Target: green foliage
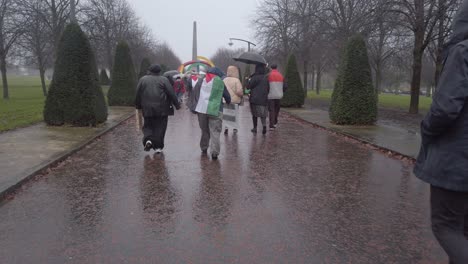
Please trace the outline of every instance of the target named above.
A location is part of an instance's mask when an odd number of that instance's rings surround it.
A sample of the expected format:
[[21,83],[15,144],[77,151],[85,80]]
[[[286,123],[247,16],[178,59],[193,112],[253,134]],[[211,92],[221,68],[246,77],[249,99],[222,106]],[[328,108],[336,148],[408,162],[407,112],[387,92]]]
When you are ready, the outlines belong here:
[[126,42],[122,41],[117,46],[115,55],[111,86],[108,93],[108,99],[109,105],[114,106],[133,106],[135,98],[136,92],[136,75],[132,60],[129,46]]
[[138,79],[142,78],[143,76],[147,75],[147,72],[151,65],[151,63],[149,59],[148,58],[144,58],[141,62],[140,66],[139,71]]
[[107,118],[107,109],[104,114],[102,109],[106,107],[104,102],[100,98],[101,91],[98,82],[98,76],[94,56],[88,39],[78,24],[73,23],[68,25],[62,35],[57,52],[57,56],[54,68],[55,72],[49,90],[44,109],[44,121],[49,125],[57,125],[70,124],[76,126],[94,126]]
[[305,99],[305,95],[302,82],[297,67],[296,59],[294,55],[290,55],[287,66],[285,80],[287,84],[287,89],[281,102],[281,106],[286,107],[303,107]]
[[161,72],[164,73],[170,70],[167,65],[163,64],[159,65],[161,66]]
[[108,85],[110,84],[110,80],[107,74],[107,71],[104,69],[102,69],[100,73],[99,82],[102,85]]
[[334,91],[332,97],[330,109],[330,118],[332,122],[341,125],[369,125],[375,123],[377,116],[377,95],[373,86],[370,66],[365,41],[362,36],[358,35],[351,38],[342,54],[341,62],[339,69]]

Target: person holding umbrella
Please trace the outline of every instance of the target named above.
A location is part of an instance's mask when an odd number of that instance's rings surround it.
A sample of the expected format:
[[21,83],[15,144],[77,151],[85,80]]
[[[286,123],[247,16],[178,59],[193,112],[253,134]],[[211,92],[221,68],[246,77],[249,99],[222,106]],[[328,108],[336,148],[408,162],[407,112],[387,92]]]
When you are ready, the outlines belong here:
[[262,123],[263,128],[262,133],[265,135],[267,132],[266,117],[267,119],[268,93],[269,95],[270,86],[268,78],[266,74],[266,65],[262,64],[256,64],[255,72],[250,79],[246,88],[250,90],[250,103],[251,111],[252,115],[253,125],[252,133],[257,133],[258,118],[260,118]]
[[261,55],[254,52],[246,52],[242,54],[238,58],[234,58],[235,61],[243,62],[248,64],[252,64],[256,65],[255,72],[248,81],[246,89],[250,91],[250,102],[253,124],[252,133],[257,133],[258,118],[260,118],[262,123],[263,128],[262,133],[265,135],[267,132],[266,120],[267,116],[268,96],[270,88],[270,84],[266,72],[266,67],[267,63],[265,59]]

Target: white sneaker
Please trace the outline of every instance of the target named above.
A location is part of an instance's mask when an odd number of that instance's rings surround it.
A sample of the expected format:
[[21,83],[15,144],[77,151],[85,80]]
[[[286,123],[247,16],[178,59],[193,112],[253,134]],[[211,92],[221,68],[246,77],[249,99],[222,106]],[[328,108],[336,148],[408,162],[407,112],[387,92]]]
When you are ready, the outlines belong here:
[[146,141],[144,150],[148,152],[149,151],[150,151],[152,147],[152,143],[149,139],[148,141]]
[[158,154],[162,153],[162,149],[159,148],[154,151]]

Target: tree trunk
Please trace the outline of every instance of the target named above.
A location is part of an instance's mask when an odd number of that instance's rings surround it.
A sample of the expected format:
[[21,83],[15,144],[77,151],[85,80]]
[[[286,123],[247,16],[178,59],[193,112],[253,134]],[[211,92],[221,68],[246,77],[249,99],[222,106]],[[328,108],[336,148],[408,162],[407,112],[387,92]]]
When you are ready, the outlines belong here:
[[410,104],[409,113],[413,114],[417,114],[419,111],[419,98],[421,82],[422,68],[422,62],[424,50],[425,50],[424,43],[426,31],[425,17],[424,0],[414,0],[415,18],[414,37],[413,60],[412,72],[411,91],[411,99]]
[[379,94],[381,93],[381,87],[382,75],[382,71],[380,62],[379,61],[376,65],[375,79],[376,77],[375,84],[376,85],[375,87],[376,93]]
[[436,65],[435,76],[434,81],[435,79],[435,89],[437,89],[437,85],[438,85],[443,66],[443,63],[444,59],[442,54],[445,40],[445,34],[444,21],[446,14],[445,0],[439,0],[438,2],[439,6],[438,31],[437,42],[436,59],[435,63]]
[[411,85],[411,97],[409,113],[413,114],[417,114],[419,111],[419,98],[421,81],[422,67],[422,62],[423,52],[421,47],[422,45],[422,41],[418,43],[416,38],[413,54],[412,78]]
[[39,68],[41,83],[43,94],[45,96],[47,96],[47,88],[45,80],[45,70],[43,66],[40,66]]
[[315,65],[312,65],[311,76],[311,90],[314,91],[315,89],[315,74],[316,70],[315,69]]
[[321,86],[321,82],[322,72],[320,68],[318,70],[317,68],[316,84],[316,94],[318,95],[320,94]]
[[308,64],[307,60],[304,60],[304,92],[306,97],[307,97],[308,85]]
[[75,0],[69,0],[71,1],[70,4],[70,20],[72,23],[76,23],[77,22],[76,19],[76,4]]
[[3,87],[3,99],[9,99],[9,90],[7,78],[7,77],[6,58],[0,58],[0,69],[2,77]]

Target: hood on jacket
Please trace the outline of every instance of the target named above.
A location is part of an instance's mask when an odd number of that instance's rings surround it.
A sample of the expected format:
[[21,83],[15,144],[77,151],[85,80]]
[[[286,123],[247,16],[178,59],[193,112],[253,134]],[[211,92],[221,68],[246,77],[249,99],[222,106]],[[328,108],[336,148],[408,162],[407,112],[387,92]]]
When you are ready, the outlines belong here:
[[239,72],[237,67],[235,66],[229,66],[227,70],[227,77],[232,77],[240,79],[239,78]]
[[212,67],[206,72],[209,73],[214,74],[223,79],[225,76],[224,72],[220,69],[216,67]]
[[450,39],[447,43],[445,49],[445,56],[447,56],[450,49],[457,44],[467,39],[468,39],[468,0],[464,0],[452,24],[452,35]]

